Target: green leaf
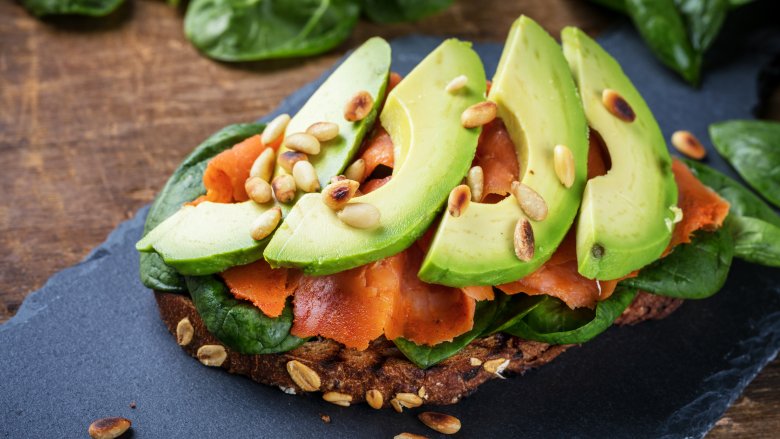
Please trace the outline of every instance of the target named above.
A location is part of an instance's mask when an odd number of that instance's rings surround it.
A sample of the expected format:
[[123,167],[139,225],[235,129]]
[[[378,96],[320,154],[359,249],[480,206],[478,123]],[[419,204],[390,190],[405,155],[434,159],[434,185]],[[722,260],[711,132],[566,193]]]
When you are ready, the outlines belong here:
[[193,0],[189,5],[185,18],[185,35],[197,48],[208,56],[222,61],[247,61],[304,56],[322,53],[338,45],[347,38],[355,25],[359,15],[359,0]]
[[530,296],[523,294],[512,295],[512,296],[501,294],[502,301],[499,304],[499,309],[496,314],[496,316],[483,334],[491,334],[504,331],[513,326],[519,321],[526,317],[535,307],[540,305],[544,301],[546,296],[540,295]]
[[715,147],[719,152],[754,189],[773,204],[780,207],[780,123],[776,122],[752,120],[732,120],[710,125],[709,132]]
[[626,13],[626,9],[625,0],[590,0],[593,2],[601,5],[611,9],[618,12]]
[[734,251],[736,256],[749,262],[776,267],[780,267],[780,228],[774,225],[756,218],[746,217],[735,217],[732,221],[735,246]]
[[81,15],[98,17],[107,15],[116,10],[123,0],[22,0],[22,5],[29,11],[36,16],[55,15]]
[[734,253],[734,244],[728,223],[721,228],[714,232],[700,232],[695,235],[691,243],[678,246],[667,256],[642,269],[637,277],[623,280],[621,284],[660,295],[688,299],[700,299],[712,296],[722,287],[726,280]]
[[526,339],[554,344],[574,344],[588,341],[604,331],[614,322],[633,300],[637,290],[619,285],[610,298],[597,304],[595,311],[586,308],[570,309],[564,302],[549,296],[542,296],[543,300],[514,325],[504,330],[504,332]]
[[403,338],[397,338],[393,341],[401,352],[411,361],[419,367],[424,369],[434,365],[450,357],[458,352],[472,341],[483,333],[495,316],[501,304],[502,299],[496,298],[496,300],[478,302],[474,318],[474,326],[470,331],[457,337],[450,342],[444,342],[433,346],[419,345]]
[[453,2],[453,0],[362,0],[363,9],[366,15],[373,21],[379,23],[391,23],[416,21],[439,12],[449,7]]
[[730,6],[728,0],[675,0],[678,9],[684,20],[687,27],[690,42],[694,50],[703,53],[714,41],[720,30]]
[[194,304],[208,331],[233,350],[245,354],[268,354],[288,351],[302,345],[306,340],[294,336],[289,333],[293,323],[292,305],[289,301],[282,314],[276,318],[271,318],[262,313],[262,311],[248,302],[236,300],[222,281],[215,276],[191,277],[187,276],[185,280]]
[[687,81],[692,84],[698,84],[702,55],[694,50],[689,41],[687,33],[682,17],[675,7],[674,0],[626,0],[626,11],[644,40],[660,61],[677,72]]
[[[183,204],[192,200],[205,193],[205,188],[202,182],[202,177],[209,160],[217,154],[254,135],[261,133],[265,125],[256,123],[230,125],[212,135],[193,150],[176,169],[156,198],[149,210],[143,232],[144,236],[167,218],[179,210]],[[174,269],[165,264],[160,256],[156,253],[142,253],[140,257],[140,275],[143,284],[149,288],[162,291],[175,292],[186,292],[184,280]]]

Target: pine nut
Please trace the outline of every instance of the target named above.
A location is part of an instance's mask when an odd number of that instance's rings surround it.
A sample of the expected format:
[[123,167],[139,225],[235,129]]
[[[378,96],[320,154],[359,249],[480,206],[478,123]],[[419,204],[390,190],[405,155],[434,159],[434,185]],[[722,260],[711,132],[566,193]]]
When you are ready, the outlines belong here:
[[185,346],[189,344],[192,340],[194,335],[194,328],[187,316],[178,322],[176,330],[177,342],[180,346]]
[[636,116],[630,104],[617,92],[611,89],[604,89],[602,93],[602,103],[609,112],[619,119],[626,122],[632,122],[635,120]]
[[318,374],[310,368],[297,360],[292,360],[287,362],[286,367],[287,371],[294,383],[300,387],[304,392],[310,392],[319,391],[321,384],[321,380]]
[[315,137],[319,142],[326,142],[335,139],[339,134],[339,125],[331,122],[318,122],[313,124],[307,128],[306,133],[311,135]]
[[359,121],[367,117],[371,110],[374,102],[371,94],[366,91],[359,91],[349,99],[344,108],[344,117],[347,121],[354,122]]
[[461,423],[458,418],[446,414],[435,412],[424,412],[418,415],[418,419],[431,429],[443,434],[455,434],[461,429]]
[[423,400],[417,395],[413,393],[406,393],[402,392],[395,395],[395,399],[398,400],[401,405],[407,408],[415,408],[420,406],[423,404]]
[[574,158],[570,149],[564,145],[556,145],[554,149],[554,170],[559,180],[566,188],[570,188],[574,184],[575,174]]
[[259,204],[266,203],[272,199],[272,189],[270,184],[265,180],[259,177],[250,177],[245,183],[245,189],[250,199]]
[[295,164],[300,161],[308,161],[308,156],[304,153],[296,151],[290,150],[289,151],[285,151],[279,154],[278,161],[279,165],[287,172],[291,172]]
[[548,216],[548,208],[546,203],[542,197],[534,190],[528,186],[520,182],[514,181],[511,186],[511,190],[524,213],[533,221],[542,221]]
[[448,213],[452,216],[457,218],[467,209],[471,198],[471,193],[468,185],[460,185],[454,188],[453,188],[449,195],[448,202]]
[[390,402],[391,407],[397,412],[400,413],[404,412],[403,411],[403,407],[399,401],[398,399],[392,398]]
[[381,409],[383,405],[383,397],[381,392],[375,389],[372,389],[366,392],[366,401],[369,406],[375,409]]
[[500,358],[487,361],[483,364],[483,368],[488,372],[496,375],[502,378],[504,377],[500,374],[507,368],[509,364],[509,359]]
[[466,75],[460,75],[451,80],[444,89],[449,93],[454,93],[458,91],[467,85],[468,79]]
[[348,179],[356,181],[362,183],[365,177],[364,173],[366,169],[365,160],[361,158],[352,163],[346,170],[344,174]]
[[352,400],[352,396],[347,394],[342,393],[333,391],[323,394],[323,399],[328,402],[341,406],[345,407],[349,407]]
[[473,128],[485,125],[495,119],[497,112],[497,106],[494,102],[488,101],[484,101],[471,106],[464,111],[461,116],[461,124],[466,128]]
[[355,194],[359,187],[359,183],[355,181],[346,179],[331,183],[323,189],[322,194],[323,203],[333,210],[339,210],[343,208]]
[[471,357],[470,360],[470,365],[473,366],[480,366],[484,363],[480,359],[475,357]]
[[535,246],[533,230],[529,221],[525,218],[520,218],[516,224],[514,232],[514,247],[515,253],[519,260],[527,262],[533,259]]
[[270,235],[275,230],[281,219],[281,209],[278,207],[274,207],[259,215],[257,219],[251,224],[250,235],[253,239],[258,241],[263,239]]
[[296,184],[296,186],[305,192],[313,192],[319,190],[320,186],[316,172],[311,163],[307,161],[298,161],[293,167],[292,174]]
[[271,148],[266,148],[258,157],[253,164],[250,170],[249,177],[258,177],[268,182],[270,181],[273,174],[275,151]]
[[406,432],[402,432],[401,434],[395,435],[393,439],[429,439],[425,436]]
[[380,219],[380,211],[373,205],[366,203],[348,203],[342,210],[337,213],[338,218],[343,222],[349,226],[361,229],[369,229],[378,226]]
[[203,365],[213,367],[218,367],[223,364],[227,357],[227,353],[223,345],[202,345],[197,351],[197,358]]
[[290,201],[295,197],[296,187],[294,178],[288,174],[281,174],[274,178],[272,182],[272,188],[276,200],[282,203],[286,203]]
[[281,114],[268,123],[261,136],[261,140],[264,145],[267,145],[272,143],[282,135],[291,119],[289,114]]
[[117,438],[126,432],[131,426],[131,421],[125,418],[119,417],[109,417],[96,420],[88,427],[88,434],[94,439],[113,439]]
[[707,154],[706,150],[697,138],[690,132],[682,130],[679,130],[674,132],[671,138],[671,141],[674,147],[682,154],[692,159],[701,160],[705,158]]
[[417,394],[419,397],[423,399],[427,399],[428,398],[428,394],[427,391],[424,386],[423,386],[419,388]]
[[320,142],[312,135],[305,133],[296,133],[287,137],[284,142],[284,146],[292,150],[302,152],[311,155],[317,155],[320,151]]
[[471,191],[471,201],[477,202],[481,201],[483,195],[484,185],[484,176],[483,169],[479,166],[473,166],[469,171],[467,175],[467,183]]

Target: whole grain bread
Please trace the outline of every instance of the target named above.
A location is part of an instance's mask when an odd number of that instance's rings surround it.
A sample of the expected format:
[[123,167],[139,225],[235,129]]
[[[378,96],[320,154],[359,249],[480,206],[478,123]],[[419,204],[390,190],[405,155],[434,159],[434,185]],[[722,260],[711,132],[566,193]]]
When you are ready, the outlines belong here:
[[[349,349],[331,340],[315,338],[298,348],[285,353],[261,355],[244,355],[226,348],[227,356],[220,366],[231,373],[244,375],[257,382],[278,387],[287,393],[296,394],[306,393],[291,377],[287,370],[287,363],[295,360],[307,366],[318,375],[320,383],[319,392],[337,392],[351,396],[351,403],[364,402],[368,390],[377,390],[382,396],[382,406],[388,406],[398,393],[410,393],[421,396],[425,404],[443,405],[455,403],[476,390],[480,384],[505,374],[521,374],[527,370],[549,362],[573,345],[555,345],[525,340],[505,334],[495,334],[474,341],[455,355],[425,370],[419,368],[406,359],[391,341],[381,338],[374,341],[365,352]],[[163,321],[174,336],[180,321],[188,317],[194,330],[191,340],[182,348],[194,358],[202,345],[221,345],[220,341],[209,333],[188,296],[161,292],[155,292],[156,298]],[[681,304],[682,300],[640,292],[632,303],[617,320],[617,324],[632,324],[651,319],[665,318]]]

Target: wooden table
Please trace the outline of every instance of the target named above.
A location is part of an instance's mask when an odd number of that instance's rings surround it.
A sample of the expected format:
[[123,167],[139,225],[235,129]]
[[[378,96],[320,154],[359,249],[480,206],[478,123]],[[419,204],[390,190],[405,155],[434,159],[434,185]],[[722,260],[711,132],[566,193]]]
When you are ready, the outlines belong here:
[[[570,23],[596,34],[616,17],[582,0],[461,1],[444,13],[417,23],[382,26],[361,22],[349,41],[331,53],[311,59],[223,65],[200,56],[182,34],[182,13],[158,0],[131,0],[107,19],[68,18],[37,20],[12,1],[0,1],[0,181],[4,197],[0,210],[0,323],[14,314],[27,294],[39,288],[51,274],[78,262],[120,222],[131,217],[138,208],[150,202],[174,168],[195,144],[222,126],[241,121],[251,121],[273,109],[286,96],[318,75],[346,51],[374,34],[390,38],[412,32],[458,36],[468,40],[502,41],[513,19],[522,13],[532,16],[554,34]],[[709,436],[715,438],[736,434],[754,437],[775,437],[780,427],[780,360],[767,367],[721,420]]]

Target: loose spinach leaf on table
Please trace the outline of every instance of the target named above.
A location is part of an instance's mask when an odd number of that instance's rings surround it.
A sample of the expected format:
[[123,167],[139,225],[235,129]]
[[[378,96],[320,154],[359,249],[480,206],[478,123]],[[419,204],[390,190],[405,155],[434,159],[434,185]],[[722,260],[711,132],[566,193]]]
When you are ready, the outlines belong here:
[[124,0],[22,0],[22,5],[28,10],[36,16],[55,15],[68,15],[103,16],[107,15],[114,11]]
[[362,0],[363,9],[366,15],[373,21],[379,23],[392,23],[408,21],[416,21],[441,11],[449,7],[453,2],[453,0]]
[[[193,150],[176,169],[156,198],[149,210],[144,228],[144,236],[160,223],[180,209],[183,204],[196,198],[206,192],[202,182],[203,173],[209,160],[214,156],[253,135],[261,133],[265,125],[256,123],[230,125],[213,134]],[[165,264],[160,256],[156,253],[140,253],[140,275],[143,284],[149,288],[162,291],[175,292],[186,292],[184,280],[174,269]]]
[[258,308],[248,302],[235,300],[226,285],[216,276],[188,277],[186,283],[195,306],[210,333],[214,335],[227,346],[236,351],[245,354],[268,354],[288,351],[302,345],[306,340],[291,335],[289,331],[293,323],[292,304],[288,303],[281,316],[273,319],[267,316]]
[[746,217],[733,217],[734,249],[735,255],[749,262],[770,266],[780,267],[780,228],[774,225],[756,218]]
[[457,337],[450,342],[444,342],[433,346],[419,345],[403,338],[398,338],[393,341],[401,352],[411,361],[419,367],[424,369],[434,365],[450,357],[458,352],[476,338],[481,335],[492,321],[503,301],[500,297],[495,300],[478,302],[475,312],[473,329],[468,332]]
[[571,310],[564,302],[546,295],[530,312],[503,331],[521,338],[554,344],[572,344],[586,342],[606,330],[633,300],[636,295],[636,290],[619,284],[611,297],[597,304],[595,311],[584,308]]
[[679,245],[667,256],[642,269],[638,276],[621,281],[621,284],[660,295],[686,299],[700,299],[712,296],[722,287],[726,280],[734,253],[734,244],[728,222],[723,227],[714,232],[697,232],[691,243]]
[[716,123],[709,126],[709,130],[714,146],[719,152],[754,189],[776,206],[780,206],[780,123],[768,121],[750,120],[734,120]]
[[716,37],[720,30],[725,19],[730,6],[728,0],[674,0],[677,7],[685,22],[688,31],[689,39],[694,50],[702,53],[709,47]]
[[346,39],[355,25],[360,11],[359,0],[192,0],[188,7],[185,18],[185,35],[197,48],[210,57],[225,61],[247,61],[312,55],[324,52],[334,47]]

